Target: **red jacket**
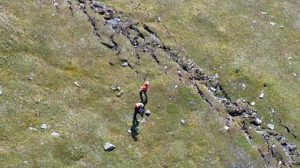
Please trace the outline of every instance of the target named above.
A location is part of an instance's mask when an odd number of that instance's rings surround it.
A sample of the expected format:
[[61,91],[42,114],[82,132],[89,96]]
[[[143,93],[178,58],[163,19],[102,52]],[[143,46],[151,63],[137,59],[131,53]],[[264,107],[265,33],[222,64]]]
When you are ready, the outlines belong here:
[[149,88],[150,84],[148,81],[146,81],[141,88],[141,89],[143,92],[147,92]]

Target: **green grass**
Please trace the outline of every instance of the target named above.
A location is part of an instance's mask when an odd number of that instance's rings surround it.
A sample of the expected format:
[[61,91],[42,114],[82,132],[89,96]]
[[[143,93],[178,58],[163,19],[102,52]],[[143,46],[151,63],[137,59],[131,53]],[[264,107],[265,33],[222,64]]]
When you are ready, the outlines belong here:
[[[261,167],[263,163],[258,154],[249,145],[243,135],[231,136],[225,131],[223,118],[203,101],[192,88],[186,86],[173,76],[165,76],[161,68],[147,55],[142,55],[140,66],[134,65],[139,71],[138,76],[132,69],[120,67],[121,63],[111,51],[103,47],[94,35],[86,17],[77,9],[73,18],[66,6],[60,8],[59,14],[48,1],[41,5],[36,1],[11,1],[5,0],[0,2],[0,86],[3,92],[0,98],[0,159],[2,167],[25,167],[26,161],[28,167],[197,167],[228,167],[245,162],[249,162],[256,167]],[[297,65],[299,48],[294,42],[299,36],[299,30],[292,26],[293,13],[288,17],[283,17],[281,2],[276,1],[269,5],[264,1],[259,4],[246,4],[249,2],[231,1],[133,1],[105,1],[137,20],[144,21],[154,28],[167,45],[189,54],[206,72],[219,73],[227,91],[235,99],[243,97],[257,102],[257,108],[266,121],[270,119],[267,109],[270,105],[278,110],[282,120],[290,126],[298,136],[298,125],[299,95],[293,91],[298,89],[297,79],[284,74],[300,73]],[[136,143],[127,133],[131,123],[134,103],[139,101],[138,91],[145,75],[149,74],[152,85],[149,92],[149,102],[147,106],[151,111],[151,115],[146,124],[141,126],[141,132]],[[259,9],[274,13],[275,20],[285,25],[286,29],[273,28],[265,22],[265,18],[258,17]],[[159,52],[162,65],[167,64],[170,70],[176,72],[176,64],[169,61],[163,54]],[[286,53],[294,57],[295,62],[287,67],[280,57]],[[110,89],[112,85],[119,85],[125,94],[119,99]],[[263,82],[267,82],[266,99],[258,100],[257,97],[262,87]],[[118,146],[113,152],[104,152],[103,145],[108,141]],[[253,32],[249,27],[253,19],[261,21],[261,26]],[[240,82],[245,82],[248,86],[244,91],[232,89]],[[129,51],[129,42],[121,38],[122,49]],[[46,123],[50,129],[40,130],[41,123]],[[62,135],[58,139],[50,136],[55,131]],[[237,66],[241,68],[241,74],[235,74],[234,70]],[[261,51],[255,47],[255,43],[264,45]],[[121,56],[133,60],[129,52]],[[154,22],[157,16],[161,16],[162,22]],[[265,38],[275,33],[277,39]],[[180,125],[181,118],[187,122],[185,126]],[[29,130],[29,126],[37,128],[37,132]],[[108,61],[114,62],[115,66],[109,66]],[[244,53],[246,61],[239,58]],[[74,82],[80,82],[80,87],[75,86]],[[288,6],[297,2],[287,2]],[[139,2],[141,7],[135,8]],[[109,32],[104,27],[103,32]],[[285,103],[281,103],[284,98]]]

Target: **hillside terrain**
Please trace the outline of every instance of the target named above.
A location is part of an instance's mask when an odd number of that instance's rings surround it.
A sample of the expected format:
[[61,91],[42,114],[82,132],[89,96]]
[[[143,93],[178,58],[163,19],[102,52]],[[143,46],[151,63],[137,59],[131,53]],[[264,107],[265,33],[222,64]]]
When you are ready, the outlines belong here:
[[[194,167],[300,167],[300,153],[298,147],[300,143],[300,77],[300,2],[296,0],[253,1],[225,0],[158,0],[149,1],[141,0],[16,0],[1,0],[0,5],[0,154],[1,167]],[[146,107],[152,113],[139,127],[140,133],[135,140],[127,131],[131,128],[134,103],[139,101],[139,90],[145,79],[150,80],[151,86],[148,94],[149,102]],[[109,152],[104,151],[103,146],[107,141],[117,146],[114,150]]]

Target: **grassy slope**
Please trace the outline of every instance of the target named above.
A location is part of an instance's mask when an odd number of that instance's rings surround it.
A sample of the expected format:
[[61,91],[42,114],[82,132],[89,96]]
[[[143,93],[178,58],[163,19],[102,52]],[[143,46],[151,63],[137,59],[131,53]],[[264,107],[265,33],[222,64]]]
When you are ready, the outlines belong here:
[[[221,76],[221,80],[226,90],[233,99],[244,98],[247,100],[256,102],[256,108],[263,117],[265,123],[273,123],[278,131],[288,137],[293,142],[300,145],[299,141],[288,135],[285,131],[278,123],[278,117],[285,124],[289,126],[295,134],[299,137],[300,105],[299,83],[300,65],[300,50],[299,43],[300,35],[299,18],[300,20],[299,11],[300,5],[299,1],[265,1],[213,0],[163,1],[159,0],[149,1],[125,1],[117,0],[110,3],[118,9],[125,11],[131,16],[140,20],[144,20],[153,27],[165,41],[168,45],[172,46],[192,57],[199,65],[212,74],[217,73]],[[273,120],[270,112],[273,107],[277,113]],[[265,92],[265,97],[262,101],[258,97],[261,92]],[[239,74],[234,73],[236,68],[242,69]],[[157,22],[157,17],[161,17],[161,22]],[[271,26],[270,22],[276,22],[275,26]],[[241,88],[243,83],[246,85],[246,89]],[[267,16],[261,13],[267,11]],[[284,30],[279,27],[284,25]],[[266,83],[267,87],[262,86]]]
[[[18,167],[25,166],[24,161],[28,161],[28,166],[45,167],[133,167],[137,166],[150,167],[228,167],[234,164],[241,166],[251,160],[254,167],[261,167],[261,160],[239,132],[231,137],[223,130],[223,122],[216,112],[208,107],[191,89],[184,86],[171,76],[165,76],[160,69],[154,68],[155,64],[147,57],[142,58],[142,66],[138,67],[142,75],[135,75],[134,71],[118,66],[121,64],[110,51],[100,45],[98,39],[94,36],[85,16],[78,11],[73,18],[67,9],[60,9],[61,14],[56,13],[55,8],[46,2],[41,5],[36,1],[13,1],[5,0],[0,2],[0,73],[1,77],[0,84],[4,94],[0,96],[0,159],[3,167]],[[122,0],[122,9],[134,17],[140,14],[138,19],[145,20],[153,25],[170,45],[184,46],[187,53],[191,54],[199,64],[207,70],[214,72],[211,66],[217,66],[221,64],[230,72],[237,65],[229,59],[241,50],[245,52],[250,49],[239,48],[241,41],[233,42],[230,27],[226,28],[223,36],[214,35],[215,31],[223,35],[219,31],[217,23],[226,25],[227,21],[222,20],[225,16],[208,12],[218,12],[212,4],[218,2],[205,2],[187,1],[185,5],[172,3],[173,1],[162,1],[162,7],[154,1],[150,4],[146,0],[137,11],[131,10],[133,6]],[[147,123],[141,127],[141,134],[135,143],[127,133],[131,123],[132,106],[138,99],[137,92],[142,82],[143,76],[147,71],[150,75],[153,86],[149,92],[150,101],[148,107],[153,113]],[[271,75],[267,79],[272,81],[270,92],[296,96],[295,101],[299,101],[299,97],[289,90],[284,93],[278,91],[290,82],[293,89],[297,88],[297,83],[291,81],[279,81]],[[254,73],[246,62],[238,66],[244,66],[240,78],[244,78],[252,84],[256,84],[257,78],[253,78]],[[117,98],[114,93],[109,91],[112,84],[120,85],[126,93],[121,98]],[[101,147],[107,140],[118,146],[115,152],[105,153]],[[224,81],[238,79],[233,73],[227,74],[215,70],[223,76]],[[256,96],[258,91],[253,92],[255,85],[249,85],[246,96]],[[297,109],[297,104],[290,101],[291,106],[277,104],[281,108],[292,108]],[[46,123],[50,129],[43,131],[39,129],[41,123]],[[54,130],[61,134],[61,138],[54,138],[50,135]],[[154,16],[162,16],[162,23],[153,22]],[[186,127],[180,127],[180,119],[184,119],[188,122]],[[28,130],[29,126],[37,127],[40,131],[36,132]],[[108,2],[118,8],[121,1]],[[280,101],[270,96],[266,101]],[[74,85],[75,80],[81,84],[79,88]],[[115,66],[108,66],[109,61],[115,62]],[[279,68],[275,71],[281,74],[284,69]],[[191,107],[189,101],[195,101],[196,105]],[[200,16],[199,25],[193,23]],[[211,22],[208,18],[220,17]],[[161,11],[165,11],[165,15],[158,15]],[[182,10],[186,16],[178,15]],[[238,17],[229,13],[227,17]],[[174,89],[175,84],[179,85],[179,89]],[[267,68],[260,73],[268,73]],[[193,15],[186,15],[190,12],[196,13]],[[31,75],[34,80],[27,80]],[[285,49],[292,53],[297,51]],[[233,92],[230,88],[228,83],[228,91]],[[183,24],[177,24],[182,19]],[[190,11],[191,6],[196,9]],[[170,67],[177,68],[170,63]],[[243,26],[230,23],[234,26]],[[168,6],[171,10],[165,10]],[[168,29],[169,33],[164,33]],[[157,108],[158,103],[161,107]]]

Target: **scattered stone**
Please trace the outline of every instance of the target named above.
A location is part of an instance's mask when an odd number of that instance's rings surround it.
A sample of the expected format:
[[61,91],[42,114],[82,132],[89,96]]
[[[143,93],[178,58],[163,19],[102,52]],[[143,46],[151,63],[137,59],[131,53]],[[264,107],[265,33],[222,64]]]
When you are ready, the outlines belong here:
[[0,95],[4,94],[3,93],[3,92],[0,86]]
[[229,130],[229,126],[225,126],[224,128],[227,132]]
[[256,103],[255,102],[251,102],[250,104],[251,106],[255,106]]
[[38,131],[35,127],[31,127],[30,125],[29,130],[34,131]]
[[286,28],[285,27],[281,25],[280,28],[282,29]]
[[112,86],[111,89],[113,91],[121,91],[121,88],[119,86],[115,87],[117,86]]
[[26,165],[28,164],[28,161],[26,161],[22,162]]
[[59,137],[61,135],[57,132],[53,132],[50,134],[54,137]]
[[157,17],[156,20],[158,22],[162,21],[161,20],[161,17]]
[[129,66],[128,62],[125,62],[121,65],[124,67],[128,67]]
[[273,26],[275,26],[277,24],[274,22],[268,22]]
[[117,93],[116,97],[117,95],[117,97],[121,97],[124,92],[123,91],[119,91],[121,92]]
[[259,96],[259,98],[263,99],[264,97],[264,93],[262,92]]
[[242,86],[243,89],[246,89],[246,84],[243,83]]
[[254,122],[255,126],[256,124],[257,126],[262,124],[262,120],[259,118],[255,118]]
[[148,108],[145,112],[146,117],[147,116],[150,116],[151,113],[149,109]]
[[261,11],[260,13],[263,15],[267,15],[267,12]]
[[212,92],[216,92],[218,90],[216,88],[212,87],[210,87],[210,89]]
[[267,126],[270,130],[274,130],[275,128],[276,127],[272,124],[267,124]]
[[178,85],[175,85],[175,89],[178,88]]
[[183,127],[186,123],[182,118],[180,121],[180,122]]
[[[106,151],[111,151],[115,149],[116,147],[116,146],[112,144],[107,142],[106,144],[105,142],[104,149]],[[130,130],[130,132],[131,132],[131,131]]]
[[75,81],[77,82],[74,82],[75,86],[80,87],[80,86],[79,82]]
[[298,75],[296,73],[292,73],[294,74],[292,75],[296,77]]
[[44,123],[42,124],[41,124],[40,128],[45,130],[46,129],[49,127]]

